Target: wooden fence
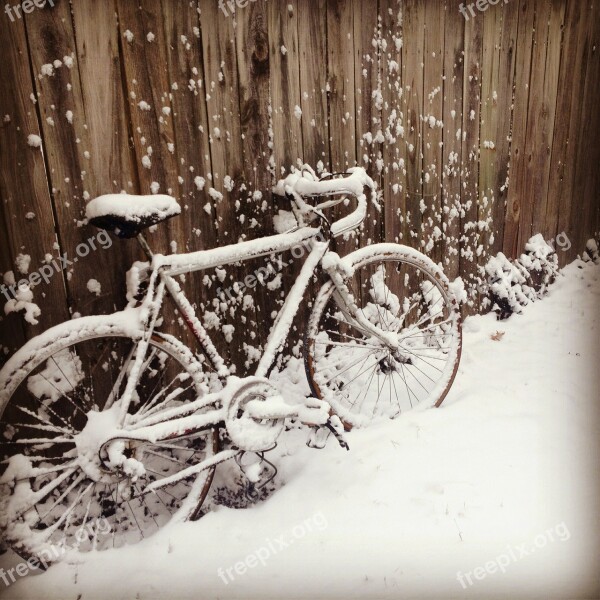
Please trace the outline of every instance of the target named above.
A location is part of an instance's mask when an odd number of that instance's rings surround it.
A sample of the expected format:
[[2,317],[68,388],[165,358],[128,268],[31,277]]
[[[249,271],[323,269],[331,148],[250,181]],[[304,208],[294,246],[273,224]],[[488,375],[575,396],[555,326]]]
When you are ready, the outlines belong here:
[[[3,359],[33,335],[73,315],[109,312],[121,307],[126,269],[141,254],[134,241],[118,242],[80,258],[76,249],[96,232],[83,222],[86,199],[109,192],[150,193],[152,189],[173,194],[185,207],[183,214],[151,234],[151,244],[160,252],[197,250],[268,234],[279,209],[269,190],[276,179],[299,160],[337,172],[357,163],[366,166],[383,191],[383,212],[370,211],[362,240],[345,242],[345,247],[388,239],[418,247],[441,263],[450,277],[463,276],[476,311],[478,268],[499,251],[517,257],[531,235],[539,232],[551,240],[564,231],[572,247],[558,253],[563,264],[582,251],[586,240],[600,230],[599,186],[600,5],[589,0],[505,0],[462,4],[457,0],[112,0],[26,1],[0,14],[0,270],[13,271],[17,280],[39,268],[53,254],[79,260],[33,289],[34,301],[42,310],[36,326],[26,323],[21,314],[11,313],[0,322]],[[229,268],[224,281],[189,276],[185,286],[197,296],[199,306],[236,327],[230,354],[241,368],[264,339],[282,291],[297,274],[297,264],[283,273],[283,289],[258,288],[255,303],[224,310],[213,302],[216,286],[226,287],[259,265]]]

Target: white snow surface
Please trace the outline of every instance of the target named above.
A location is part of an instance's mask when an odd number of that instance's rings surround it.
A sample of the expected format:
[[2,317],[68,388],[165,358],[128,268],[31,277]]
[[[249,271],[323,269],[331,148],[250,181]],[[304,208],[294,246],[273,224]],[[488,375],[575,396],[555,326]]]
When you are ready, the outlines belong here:
[[[287,598],[592,598],[600,587],[597,565],[600,522],[597,509],[599,458],[598,396],[600,345],[600,267],[578,261],[568,266],[543,300],[528,305],[522,314],[498,323],[493,314],[466,319],[462,362],[454,385],[441,408],[407,413],[394,421],[381,422],[346,435],[351,449],[346,453],[331,439],[323,451],[306,448],[304,429],[284,433],[269,458],[279,467],[279,488],[267,500],[243,511],[220,506],[195,523],[173,523],[135,546],[87,554],[76,554],[42,574],[19,578],[7,594],[14,599],[79,597],[83,600],[99,599],[218,598],[282,599]],[[288,371],[274,375],[285,394],[300,396],[306,391],[301,361],[292,358]],[[473,570],[512,552],[516,556],[504,569],[475,580]],[[240,575],[231,568],[257,554],[267,547],[269,555]],[[0,567],[16,566],[18,558],[10,552],[0,558]],[[470,573],[474,584],[464,589],[457,580],[458,572]],[[232,571],[235,577],[226,584],[217,569]]]
[[157,216],[161,219],[180,214],[182,208],[173,197],[162,194],[145,195],[107,194],[96,198],[88,203],[86,207],[86,217],[90,219],[110,215],[114,215],[122,217],[129,221],[138,222],[143,219],[152,216]]

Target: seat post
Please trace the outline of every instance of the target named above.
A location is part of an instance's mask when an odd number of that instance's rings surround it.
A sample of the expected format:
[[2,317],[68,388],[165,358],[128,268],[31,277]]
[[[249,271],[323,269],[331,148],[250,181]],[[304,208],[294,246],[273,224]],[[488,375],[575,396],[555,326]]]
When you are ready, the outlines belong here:
[[149,260],[152,260],[153,256],[154,256],[152,251],[144,236],[140,231],[136,236],[139,243]]

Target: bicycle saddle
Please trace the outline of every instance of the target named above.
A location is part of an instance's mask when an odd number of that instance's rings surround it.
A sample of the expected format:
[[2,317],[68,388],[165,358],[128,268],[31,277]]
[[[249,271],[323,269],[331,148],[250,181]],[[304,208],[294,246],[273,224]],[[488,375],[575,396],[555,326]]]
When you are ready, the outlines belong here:
[[131,238],[136,236],[141,230],[166,220],[181,213],[181,208],[175,199],[167,195],[144,195],[108,194],[97,197],[86,205],[86,216],[89,222],[95,226],[113,233],[121,238]]

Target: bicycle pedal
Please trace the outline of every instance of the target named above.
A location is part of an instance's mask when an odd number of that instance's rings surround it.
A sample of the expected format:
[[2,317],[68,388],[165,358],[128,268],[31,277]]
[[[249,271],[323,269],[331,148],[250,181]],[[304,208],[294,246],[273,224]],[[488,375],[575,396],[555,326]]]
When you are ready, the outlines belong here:
[[320,426],[312,429],[311,433],[307,442],[307,447],[315,449],[323,449],[326,445],[330,435],[331,431],[328,427]]
[[[264,452],[258,453],[242,453],[235,458],[236,462],[247,482],[246,496],[250,499],[254,500],[259,497],[259,492],[265,487],[274,479],[278,472],[276,466],[264,457]],[[250,462],[244,464],[243,459],[244,456],[250,456]]]

